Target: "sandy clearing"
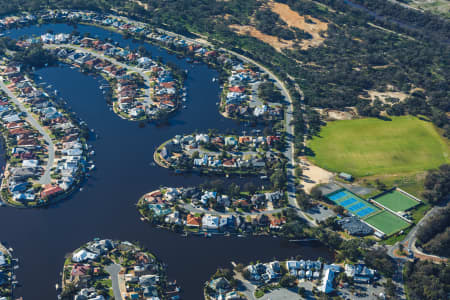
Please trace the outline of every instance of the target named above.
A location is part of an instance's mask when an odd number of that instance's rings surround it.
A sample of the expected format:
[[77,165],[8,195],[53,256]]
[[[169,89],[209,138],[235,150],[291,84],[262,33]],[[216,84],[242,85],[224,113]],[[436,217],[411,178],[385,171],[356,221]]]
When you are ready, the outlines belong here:
[[[305,50],[311,47],[317,47],[323,44],[325,40],[328,23],[322,21],[308,15],[306,16],[302,16],[298,13],[294,11],[286,4],[269,1],[267,7],[280,16],[280,17],[287,25],[287,27],[294,27],[309,33],[312,37],[311,39],[295,40],[288,40],[280,39],[279,37],[266,34],[260,31],[251,25],[241,25],[235,24],[229,25],[229,28],[236,32],[237,34],[250,36],[258,39],[270,45],[280,53],[283,49],[290,49],[294,48],[294,45],[298,45],[301,49]],[[309,18],[314,24],[306,22]]]
[[301,184],[306,192],[310,193],[313,187],[319,184],[323,183],[327,183],[331,180],[334,175],[330,172],[326,170],[314,165],[310,162],[304,157],[300,157],[301,163],[303,167],[303,174]]
[[335,110],[328,110],[326,113],[328,118],[334,120],[350,120],[354,118],[355,117],[353,113],[351,112]]
[[393,104],[386,99],[388,98],[396,98],[400,100],[400,102],[403,102],[409,95],[403,92],[396,92],[392,91],[386,92],[380,92],[378,91],[370,90],[368,91],[367,91],[370,97],[370,100],[373,101],[378,97],[380,101],[384,103],[384,104],[388,104],[392,105]]
[[[321,36],[320,32],[325,32],[328,28],[328,23],[322,21],[313,17],[309,16],[301,16],[298,12],[294,11],[286,4],[270,1],[268,4],[271,10],[279,15],[280,17],[288,26],[297,28],[309,33],[313,38],[309,40],[302,40],[301,45],[302,49],[306,49],[310,47],[315,47],[319,46],[324,42],[325,38]],[[312,20],[316,24],[307,23],[306,20],[308,19]]]

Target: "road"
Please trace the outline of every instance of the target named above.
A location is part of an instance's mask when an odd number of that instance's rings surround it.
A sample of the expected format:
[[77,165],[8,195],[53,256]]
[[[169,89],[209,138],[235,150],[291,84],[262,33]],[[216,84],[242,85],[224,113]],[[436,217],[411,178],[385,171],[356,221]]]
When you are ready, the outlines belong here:
[[9,97],[14,103],[21,111],[26,113],[26,121],[33,127],[42,135],[44,140],[48,147],[48,158],[47,163],[44,169],[44,173],[39,180],[39,184],[50,184],[51,182],[50,172],[54,162],[55,153],[55,149],[54,144],[52,140],[47,132],[43,127],[34,117],[31,113],[19,100],[16,95],[9,90],[6,86],[3,81],[3,77],[1,77],[0,83],[0,87]]
[[119,273],[121,269],[121,265],[117,264],[112,264],[105,267],[106,272],[111,276],[113,293],[114,295],[114,299],[119,300],[123,300],[123,298],[120,291],[119,282]]
[[288,146],[286,148],[285,155],[288,160],[286,167],[287,177],[287,183],[288,199],[290,206],[296,208],[299,215],[304,219],[312,226],[317,226],[317,223],[309,218],[300,208],[296,200],[295,166],[296,165],[295,158],[295,151],[294,138],[295,134],[294,130],[293,119],[294,113],[293,100],[284,84],[277,76],[264,66],[257,62],[240,54],[230,50],[222,48],[220,49],[233,55],[244,61],[255,65],[269,75],[270,78],[275,81],[276,86],[280,89],[288,104],[286,108],[285,117],[286,141]]
[[151,99],[150,88],[150,77],[145,74],[144,70],[127,64],[122,63],[113,58],[89,49],[84,48],[76,45],[66,44],[59,44],[55,45],[51,44],[44,44],[44,48],[50,49],[59,48],[66,48],[83,52],[88,53],[93,56],[107,61],[113,64],[121,67],[125,69],[130,70],[139,74],[144,79],[146,86],[144,90],[145,94],[144,101],[144,105],[147,109],[154,103]]
[[416,248],[415,244],[417,239],[416,237],[418,229],[431,217],[439,213],[442,207],[438,206],[434,206],[431,210],[428,211],[425,215],[410,231],[403,241],[394,245],[389,248],[388,253],[392,258],[399,258],[394,255],[394,251],[399,248],[398,247],[400,243],[406,246],[407,250],[412,252],[421,256],[422,259],[426,259],[442,261],[447,261],[447,258],[434,255],[427,254]]

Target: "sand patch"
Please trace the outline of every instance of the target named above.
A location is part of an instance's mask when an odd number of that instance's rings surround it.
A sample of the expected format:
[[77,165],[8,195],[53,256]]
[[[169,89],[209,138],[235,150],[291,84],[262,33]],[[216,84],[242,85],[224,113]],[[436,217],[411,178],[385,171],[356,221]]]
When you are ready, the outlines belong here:
[[383,104],[387,104],[391,105],[394,104],[387,99],[391,98],[395,98],[399,100],[399,102],[403,102],[409,95],[403,92],[395,92],[391,91],[387,92],[382,92],[371,90],[367,91],[369,95],[371,101],[373,101],[378,98]]
[[331,120],[350,120],[354,118],[355,116],[353,112],[351,111],[345,111],[333,110],[329,110],[327,111],[326,112],[327,118]]
[[284,21],[287,25],[284,28],[294,27],[310,34],[313,38],[309,39],[284,40],[278,37],[266,34],[258,30],[252,25],[241,25],[235,24],[229,25],[229,28],[238,34],[250,36],[270,45],[280,53],[283,49],[292,49],[297,46],[304,50],[308,49],[310,47],[317,47],[323,44],[325,40],[328,27],[328,23],[322,21],[309,15],[303,16],[293,10],[286,4],[269,1],[267,6],[270,10],[279,15],[280,19]]
[[[301,45],[302,49],[306,49],[310,47],[315,47],[319,46],[324,42],[325,38],[320,33],[327,31],[328,27],[328,23],[322,21],[313,17],[309,16],[301,16],[298,12],[294,11],[286,4],[270,1],[268,4],[270,8],[273,12],[278,14],[283,21],[290,27],[294,27],[302,30],[308,33],[313,37],[309,40],[302,40]],[[308,18],[312,23],[307,22]]]
[[310,162],[304,157],[300,157],[301,163],[303,170],[303,175],[301,181],[302,186],[307,193],[310,193],[313,187],[319,184],[326,183],[330,182],[333,176],[333,173],[314,165]]

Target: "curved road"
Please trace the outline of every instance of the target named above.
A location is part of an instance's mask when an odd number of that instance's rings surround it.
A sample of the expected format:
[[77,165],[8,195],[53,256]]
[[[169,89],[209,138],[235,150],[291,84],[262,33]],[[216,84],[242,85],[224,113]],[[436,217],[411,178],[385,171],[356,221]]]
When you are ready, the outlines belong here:
[[6,86],[3,81],[3,77],[1,77],[0,84],[0,88],[5,91],[5,92],[21,111],[26,113],[26,121],[40,133],[43,137],[48,147],[48,157],[47,164],[44,169],[44,173],[39,180],[39,184],[50,184],[51,182],[50,171],[53,165],[55,152],[54,145],[52,140],[47,132],[43,127],[33,116],[28,110],[18,99],[16,95],[9,90]]

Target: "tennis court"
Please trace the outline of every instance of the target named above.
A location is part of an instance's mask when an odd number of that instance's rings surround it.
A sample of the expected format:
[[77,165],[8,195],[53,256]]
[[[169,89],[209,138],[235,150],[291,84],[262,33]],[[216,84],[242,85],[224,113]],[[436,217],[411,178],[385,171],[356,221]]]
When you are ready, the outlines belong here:
[[388,192],[374,197],[373,200],[378,203],[392,210],[393,211],[398,212],[405,211],[421,203],[417,201],[403,193],[395,189]]
[[343,207],[355,215],[361,218],[365,217],[379,210],[375,207],[366,201],[356,195],[345,189],[341,189],[326,196],[331,200],[342,207]]
[[393,234],[410,226],[410,224],[399,217],[389,212],[389,211],[384,210],[380,212],[367,217],[364,221],[373,226],[388,236]]

